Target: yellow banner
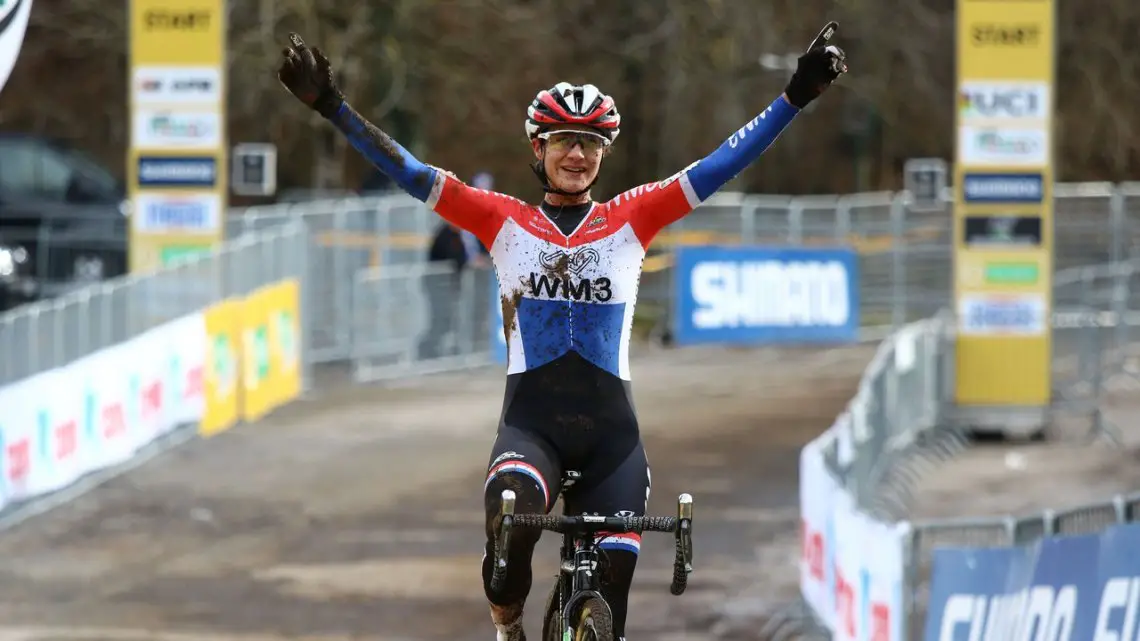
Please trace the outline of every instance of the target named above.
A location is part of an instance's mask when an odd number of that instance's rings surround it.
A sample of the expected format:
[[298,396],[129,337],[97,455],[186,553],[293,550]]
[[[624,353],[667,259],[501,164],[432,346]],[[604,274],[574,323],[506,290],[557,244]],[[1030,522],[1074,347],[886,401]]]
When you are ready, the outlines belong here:
[[227,138],[225,124],[225,32],[225,0],[130,0],[130,67],[131,144],[127,154],[128,193],[132,204],[131,219],[130,263],[132,272],[166,266],[189,254],[211,249],[223,239],[227,201]]
[[242,302],[243,418],[250,422],[258,420],[273,410],[297,398],[301,391],[299,301],[299,283],[294,279],[288,279],[256,289]]
[[955,197],[954,218],[954,287],[958,326],[956,365],[956,401],[961,406],[1043,407],[1051,402],[1051,331],[1053,250],[1052,185],[1055,66],[1055,0],[958,0]]
[[302,387],[300,363],[299,286],[296,280],[289,279],[268,287],[265,292],[269,316],[268,332],[271,393],[274,408],[287,404],[299,396]]
[[259,420],[271,411],[274,403],[269,350],[269,328],[270,311],[268,305],[269,299],[266,295],[266,288],[262,287],[250,293],[242,302],[242,347],[243,417],[245,421],[251,422]]
[[234,426],[240,417],[240,355],[241,302],[233,300],[227,300],[206,309],[205,320],[208,340],[205,373],[205,409],[200,431],[201,436],[211,436]]

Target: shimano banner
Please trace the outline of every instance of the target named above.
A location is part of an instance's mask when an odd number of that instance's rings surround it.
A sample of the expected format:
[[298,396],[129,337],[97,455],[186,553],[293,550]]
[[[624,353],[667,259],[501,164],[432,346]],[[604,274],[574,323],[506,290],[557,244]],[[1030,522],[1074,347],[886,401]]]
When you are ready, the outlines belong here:
[[0,91],[4,87],[14,67],[22,45],[32,7],[32,0],[0,0]]
[[730,247],[679,247],[676,257],[674,332],[677,344],[718,343],[742,344],[846,342],[856,340],[859,326],[859,303],[856,253],[849,249]]
[[1140,524],[1113,527],[1100,534],[1042,539],[1033,545],[1014,548],[956,548],[935,550],[925,635],[925,641],[994,641],[1003,640],[1060,641],[1132,641],[1140,637]]

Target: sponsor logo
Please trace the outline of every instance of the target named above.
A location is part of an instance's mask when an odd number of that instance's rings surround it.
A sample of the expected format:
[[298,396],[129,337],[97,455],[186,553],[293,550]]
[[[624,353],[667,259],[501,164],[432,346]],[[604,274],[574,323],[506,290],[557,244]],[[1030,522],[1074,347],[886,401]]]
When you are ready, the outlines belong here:
[[1016,295],[978,295],[965,295],[958,301],[958,310],[960,333],[967,335],[1010,335],[1029,336],[1042,334],[1045,330],[1046,306],[1044,298],[1038,294]]
[[760,121],[765,120],[768,114],[772,111],[772,107],[771,105],[735,133],[730,136],[728,141],[730,148],[736,148],[747,136],[751,132],[759,125]]
[[604,276],[592,279],[588,278],[575,279],[568,276],[551,276],[547,274],[539,274],[532,272],[529,278],[529,286],[531,297],[561,298],[566,300],[608,302],[613,296],[611,280]]
[[1048,159],[1048,132],[1042,128],[1024,129],[964,126],[959,128],[959,159],[963,164],[972,165],[1040,166],[1046,164]]
[[216,112],[177,112],[161,110],[137,110],[134,116],[134,138],[133,143],[136,148],[159,148],[210,149],[218,147],[221,141],[221,116]]
[[1027,82],[1023,83],[967,81],[962,83],[959,89],[959,116],[966,120],[982,118],[1000,118],[1043,119],[1047,117],[1050,107],[1048,85],[1042,82]]
[[967,216],[964,222],[964,241],[967,246],[1040,246],[1042,242],[1042,219],[1038,216],[1002,216]]
[[138,160],[138,185],[145,187],[213,187],[216,183],[217,161],[212,157],[162,157],[140,156]]
[[569,270],[576,274],[581,274],[589,267],[600,263],[600,254],[595,248],[590,247],[571,253],[562,251],[544,252],[540,253],[540,263],[547,270],[558,272]]
[[986,174],[966,173],[963,177],[963,199],[969,203],[1041,203],[1044,197],[1044,186],[1042,174],[1036,173],[1014,174]]
[[207,31],[211,28],[212,16],[210,10],[176,10],[163,8],[146,11],[143,18],[144,29],[148,31],[163,32],[167,31],[184,32],[198,32]]
[[221,76],[218,69],[211,67],[139,67],[134,70],[133,87],[134,100],[140,104],[171,103],[194,104],[218,104],[221,99]]
[[845,265],[837,261],[816,261],[788,262],[772,260],[742,262],[710,261],[697,263],[692,270],[692,297],[696,304],[691,318],[694,326],[703,329],[767,326],[845,326],[856,311],[850,307],[850,277]]
[[970,37],[973,44],[978,47],[998,47],[1002,48],[1023,47],[1037,47],[1041,41],[1041,29],[1039,24],[1033,23],[1009,23],[1005,24],[989,23],[980,23],[972,26],[970,30]]
[[607,302],[613,297],[611,279],[604,276],[593,278],[575,278],[571,275],[580,276],[590,268],[601,263],[600,253],[594,248],[588,247],[571,253],[559,250],[540,253],[539,262],[547,273],[541,274],[531,272],[529,279],[531,297],[561,298],[566,300]]
[[25,435],[9,440],[2,441],[4,464],[5,479],[9,491],[21,492],[26,491],[32,468],[31,443],[30,437]]
[[115,401],[102,405],[99,411],[99,430],[103,437],[107,439],[116,439],[125,435],[127,431],[127,420],[124,405],[121,401]]
[[524,456],[516,452],[512,451],[508,451],[501,454],[494,459],[491,464],[492,467],[504,461],[516,459],[520,460],[525,458]]
[[56,420],[54,416],[45,409],[41,409],[37,417],[38,438],[41,458],[48,464],[61,463],[70,459],[76,454],[78,447],[78,421],[72,418]]
[[162,232],[207,233],[215,231],[218,227],[220,219],[220,198],[215,194],[207,194],[188,196],[137,194],[134,221],[135,230],[152,233]]

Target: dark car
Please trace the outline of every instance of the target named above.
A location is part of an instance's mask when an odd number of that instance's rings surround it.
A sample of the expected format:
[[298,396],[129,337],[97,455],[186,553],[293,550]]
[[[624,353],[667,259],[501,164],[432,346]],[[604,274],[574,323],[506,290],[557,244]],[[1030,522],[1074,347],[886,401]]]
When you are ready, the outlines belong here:
[[45,297],[51,297],[91,282],[125,274],[128,263],[128,227],[123,185],[105,168],[78,150],[58,141],[36,136],[0,132],[0,310]]

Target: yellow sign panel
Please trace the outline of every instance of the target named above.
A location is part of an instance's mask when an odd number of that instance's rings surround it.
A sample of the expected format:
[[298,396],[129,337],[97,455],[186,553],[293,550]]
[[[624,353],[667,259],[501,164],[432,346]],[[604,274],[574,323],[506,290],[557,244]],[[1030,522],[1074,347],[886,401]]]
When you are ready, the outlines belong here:
[[961,406],[1044,407],[1051,402],[1051,334],[1053,250],[1053,113],[1055,78],[1055,0],[958,0],[955,198],[954,219],[954,293],[958,320],[956,401]]
[[268,329],[271,393],[274,407],[279,407],[297,398],[301,392],[300,343],[301,331],[299,313],[299,283],[294,279],[289,279],[266,288],[268,315]]
[[241,322],[243,413],[244,421],[251,422],[259,420],[273,409],[274,401],[274,391],[271,376],[268,330],[270,313],[265,288],[259,288],[248,295],[242,302]]
[[258,420],[273,410],[295,399],[301,392],[299,301],[299,285],[295,279],[289,279],[259,288],[246,297],[242,304],[241,323],[243,402],[243,418],[250,422]]
[[225,300],[206,309],[205,320],[208,340],[205,379],[205,410],[199,432],[204,436],[210,436],[231,428],[240,418],[240,368],[241,303],[234,300]]
[[224,0],[131,0],[131,43],[133,56],[145,64],[196,65],[222,67],[225,59],[225,11]]
[[225,123],[225,0],[130,0],[130,64],[131,145],[126,158],[131,212],[130,264],[133,272],[167,265],[194,252],[208,250],[223,240],[228,187],[226,179],[227,139]]

